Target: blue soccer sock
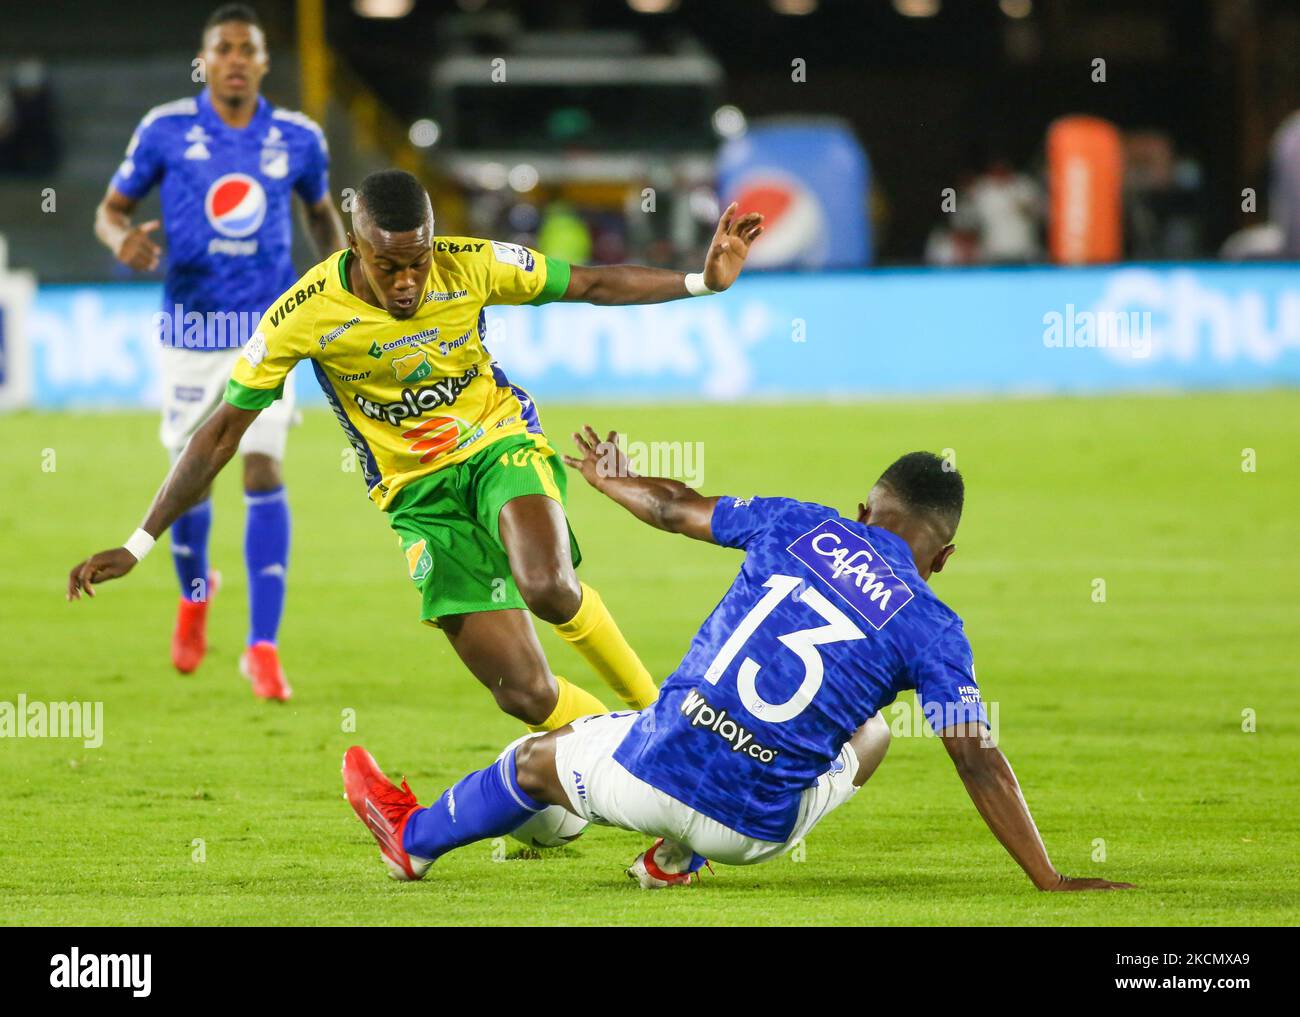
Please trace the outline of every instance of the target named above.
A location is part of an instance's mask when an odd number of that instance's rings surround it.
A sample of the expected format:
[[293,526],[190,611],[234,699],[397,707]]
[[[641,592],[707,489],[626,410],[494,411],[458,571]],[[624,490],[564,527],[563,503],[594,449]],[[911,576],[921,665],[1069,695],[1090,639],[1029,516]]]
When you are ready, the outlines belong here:
[[531,798],[519,787],[514,752],[510,751],[485,769],[469,774],[447,791],[432,805],[413,814],[407,822],[403,836],[403,849],[414,857],[432,860],[451,850],[479,840],[504,835],[516,829],[533,815],[548,806]]
[[187,600],[202,601],[207,600],[207,585],[209,569],[208,554],[208,540],[211,526],[212,510],[211,500],[204,500],[176,519],[171,528],[171,549],[182,598]]
[[290,535],[290,514],[284,485],[269,491],[245,492],[245,500],[247,508],[244,551],[249,581],[250,625],[248,644],[265,641],[275,643],[283,610]]

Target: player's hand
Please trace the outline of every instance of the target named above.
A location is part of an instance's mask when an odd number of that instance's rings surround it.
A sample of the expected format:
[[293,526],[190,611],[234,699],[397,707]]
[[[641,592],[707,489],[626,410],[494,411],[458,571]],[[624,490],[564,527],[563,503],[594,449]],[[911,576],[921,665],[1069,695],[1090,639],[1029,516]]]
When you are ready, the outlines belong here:
[[92,598],[95,594],[94,584],[100,582],[121,577],[129,572],[137,563],[136,557],[123,546],[114,549],[103,551],[73,567],[69,574],[66,599],[70,601],[80,599],[82,591]]
[[1063,892],[1105,890],[1124,890],[1137,888],[1132,884],[1093,878],[1078,878],[1068,877],[1058,873],[1058,879],[1056,883],[1040,888],[1050,892]]
[[605,439],[601,440],[590,425],[584,425],[583,433],[574,433],[572,437],[580,454],[576,456],[563,456],[565,464],[579,471],[589,484],[599,490],[606,479],[636,476],[631,472],[627,458],[618,444],[616,432],[610,431]]
[[156,270],[159,264],[161,248],[147,235],[160,227],[160,220],[155,219],[134,226],[124,234],[115,253],[116,258],[122,263],[137,271],[146,272]]
[[708,250],[703,274],[705,285],[718,292],[728,289],[738,276],[751,245],[763,232],[763,215],[753,212],[737,217],[737,205],[734,201],[723,213]]

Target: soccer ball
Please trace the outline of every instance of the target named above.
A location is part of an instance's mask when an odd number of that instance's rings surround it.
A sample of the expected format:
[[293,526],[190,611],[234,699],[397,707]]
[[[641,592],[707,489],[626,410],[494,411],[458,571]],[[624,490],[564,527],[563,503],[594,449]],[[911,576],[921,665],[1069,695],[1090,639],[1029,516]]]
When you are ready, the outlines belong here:
[[513,831],[509,836],[530,848],[548,848],[559,847],[579,837],[587,826],[587,822],[561,806],[551,805],[539,812]]

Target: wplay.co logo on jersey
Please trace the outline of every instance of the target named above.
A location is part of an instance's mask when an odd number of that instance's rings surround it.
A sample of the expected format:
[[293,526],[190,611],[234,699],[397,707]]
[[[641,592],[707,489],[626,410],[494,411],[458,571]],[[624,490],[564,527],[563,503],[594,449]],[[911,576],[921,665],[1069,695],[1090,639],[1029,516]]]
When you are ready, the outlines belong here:
[[256,179],[246,174],[230,173],[220,177],[210,186],[205,199],[205,212],[210,223],[217,232],[228,238],[244,238],[257,231],[266,217],[267,201],[264,189]]

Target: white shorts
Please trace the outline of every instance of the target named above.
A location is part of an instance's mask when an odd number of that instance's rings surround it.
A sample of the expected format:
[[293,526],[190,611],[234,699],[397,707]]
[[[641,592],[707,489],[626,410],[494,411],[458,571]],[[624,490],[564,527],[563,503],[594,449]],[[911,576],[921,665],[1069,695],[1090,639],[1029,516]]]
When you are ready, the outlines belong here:
[[[193,433],[219,405],[236,362],[242,351],[238,348],[208,351],[162,346],[160,360],[163,390],[160,440],[173,459],[178,456]],[[283,461],[288,429],[292,425],[294,405],[293,378],[291,373],[286,379],[283,396],[260,413],[241,439],[240,450],[243,454],[258,453]]]
[[787,851],[810,832],[827,814],[850,799],[858,790],[852,783],[858,769],[857,756],[846,743],[831,770],[819,777],[815,785],[802,792],[798,815],[790,837],[784,842],[766,841],[744,835],[701,813],[634,776],[613,758],[613,753],[642,714],[633,712],[585,717],[573,723],[573,731],[556,739],[555,756],[557,773],[575,812],[590,822],[627,829],[681,843],[713,861],[731,865],[745,865],[766,861]]

